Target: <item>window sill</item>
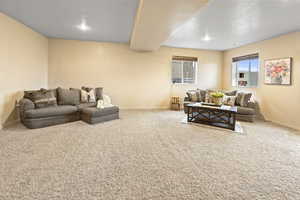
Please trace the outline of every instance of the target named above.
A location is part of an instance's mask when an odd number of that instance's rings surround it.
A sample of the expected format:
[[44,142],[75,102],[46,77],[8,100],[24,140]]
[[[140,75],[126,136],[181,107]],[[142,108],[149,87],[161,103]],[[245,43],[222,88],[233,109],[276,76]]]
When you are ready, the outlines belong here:
[[258,88],[258,86],[257,86],[232,86],[238,89],[244,89],[242,88],[249,89],[253,88],[254,89]]
[[195,83],[172,83],[172,85],[198,85]]

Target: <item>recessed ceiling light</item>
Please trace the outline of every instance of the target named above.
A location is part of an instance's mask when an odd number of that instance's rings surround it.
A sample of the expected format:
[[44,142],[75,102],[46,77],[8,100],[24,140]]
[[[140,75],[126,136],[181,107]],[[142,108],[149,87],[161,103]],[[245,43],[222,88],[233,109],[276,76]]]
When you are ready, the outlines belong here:
[[201,39],[204,41],[210,41],[212,39],[208,34],[204,34],[206,35]]
[[85,20],[83,19],[81,23],[82,24],[77,25],[76,27],[82,31],[88,31],[92,28],[91,27],[87,25]]

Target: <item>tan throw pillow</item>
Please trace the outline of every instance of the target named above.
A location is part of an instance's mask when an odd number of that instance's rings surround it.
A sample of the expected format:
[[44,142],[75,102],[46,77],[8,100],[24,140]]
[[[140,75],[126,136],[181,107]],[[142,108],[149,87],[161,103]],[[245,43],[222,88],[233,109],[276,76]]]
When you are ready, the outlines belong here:
[[233,106],[235,105],[236,97],[237,96],[229,96],[225,95],[223,98],[223,103],[224,105]]

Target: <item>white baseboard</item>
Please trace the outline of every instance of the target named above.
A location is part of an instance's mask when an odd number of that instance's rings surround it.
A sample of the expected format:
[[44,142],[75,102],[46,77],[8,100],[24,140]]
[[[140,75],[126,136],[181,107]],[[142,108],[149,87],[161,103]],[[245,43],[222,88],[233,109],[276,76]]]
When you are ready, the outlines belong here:
[[281,122],[276,121],[272,120],[266,119],[266,121],[270,122],[285,128],[292,129],[295,131],[300,131],[300,128],[298,127],[297,127],[290,125],[284,124]]

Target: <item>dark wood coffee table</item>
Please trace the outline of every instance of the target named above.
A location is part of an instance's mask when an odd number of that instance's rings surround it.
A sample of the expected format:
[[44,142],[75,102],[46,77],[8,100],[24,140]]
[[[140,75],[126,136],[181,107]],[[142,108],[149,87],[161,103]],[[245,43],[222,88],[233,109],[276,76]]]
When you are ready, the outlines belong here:
[[201,103],[192,103],[187,105],[187,120],[188,122],[192,122],[215,126],[218,127],[229,129],[234,131],[235,129],[236,119],[237,107],[233,106],[216,106],[204,105]]

